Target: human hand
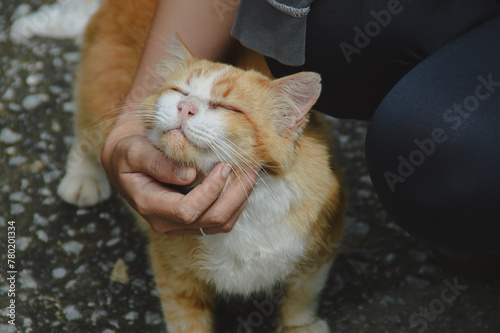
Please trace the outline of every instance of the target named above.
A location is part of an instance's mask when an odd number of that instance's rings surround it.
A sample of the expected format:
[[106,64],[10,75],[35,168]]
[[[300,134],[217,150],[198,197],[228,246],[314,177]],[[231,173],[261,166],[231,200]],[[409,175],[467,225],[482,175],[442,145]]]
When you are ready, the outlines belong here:
[[235,223],[245,206],[249,195],[257,179],[257,174],[250,174],[239,182],[235,180],[221,195],[231,170],[229,165],[220,163],[212,170],[205,180],[186,195],[184,195],[166,184],[185,185],[189,184],[196,178],[196,170],[192,168],[180,167],[170,160],[139,132],[118,130],[116,125],[108,137],[101,154],[102,163],[110,181],[117,190],[133,208],[148,221],[154,231],[173,237],[201,235],[200,228],[207,234],[225,233],[231,231]]

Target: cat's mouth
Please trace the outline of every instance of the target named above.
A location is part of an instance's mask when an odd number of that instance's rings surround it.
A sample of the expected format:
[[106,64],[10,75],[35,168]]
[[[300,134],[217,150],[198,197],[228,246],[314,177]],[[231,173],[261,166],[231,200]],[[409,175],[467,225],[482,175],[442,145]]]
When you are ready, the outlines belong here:
[[177,147],[179,149],[184,149],[188,146],[194,146],[193,142],[187,137],[185,133],[180,126],[179,128],[172,129],[164,132],[163,139],[164,144],[169,145],[173,145]]
[[189,140],[184,133],[184,132],[181,127],[180,127],[167,131],[164,132],[165,135],[169,135],[174,139],[179,139],[179,140],[183,139],[189,141]]
[[199,147],[189,139],[189,135],[187,136],[182,128],[176,128],[166,131],[164,131],[162,136],[161,136],[159,148],[165,152],[168,157],[181,164],[196,164],[200,153],[200,147]]

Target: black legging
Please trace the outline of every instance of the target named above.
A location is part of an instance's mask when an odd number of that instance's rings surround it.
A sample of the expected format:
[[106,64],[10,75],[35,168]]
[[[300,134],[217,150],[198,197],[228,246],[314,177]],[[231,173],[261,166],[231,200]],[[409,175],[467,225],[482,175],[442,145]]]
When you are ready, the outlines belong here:
[[370,174],[376,191],[385,208],[395,221],[411,234],[436,247],[461,253],[500,255],[500,4],[493,0],[425,0],[413,1],[349,0],[317,0],[312,7],[308,19],[306,54],[306,65],[299,67],[288,67],[268,58],[272,73],[277,77],[304,70],[317,71],[323,75],[323,93],[315,109],[337,117],[371,120],[366,140],[366,156]]

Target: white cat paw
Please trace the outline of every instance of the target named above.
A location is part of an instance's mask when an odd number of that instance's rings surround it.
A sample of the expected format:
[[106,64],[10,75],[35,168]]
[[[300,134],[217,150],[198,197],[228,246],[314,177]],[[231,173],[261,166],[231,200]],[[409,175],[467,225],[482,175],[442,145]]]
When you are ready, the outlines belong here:
[[89,172],[84,173],[76,171],[73,172],[69,171],[62,180],[58,188],[58,194],[65,202],[81,207],[96,205],[97,203],[109,198],[111,191],[110,185],[104,173],[104,172],[89,173]]
[[313,324],[305,326],[293,327],[285,327],[282,332],[283,333],[330,333],[329,327],[326,321],[325,320],[317,319]]

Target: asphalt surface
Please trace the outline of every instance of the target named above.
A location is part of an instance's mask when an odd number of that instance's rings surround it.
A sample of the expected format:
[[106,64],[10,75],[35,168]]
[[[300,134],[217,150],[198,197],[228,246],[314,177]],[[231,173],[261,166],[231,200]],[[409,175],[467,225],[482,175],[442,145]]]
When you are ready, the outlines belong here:
[[[88,209],[79,209],[62,202],[56,195],[57,186],[63,175],[65,158],[71,144],[73,108],[71,92],[74,71],[79,59],[78,48],[74,41],[36,37],[19,44],[13,43],[8,36],[13,14],[20,2],[12,0],[3,0],[0,4],[0,311],[0,332],[96,332],[101,333],[124,332],[165,332],[160,305],[145,250],[146,242],[139,232],[126,208],[115,193],[109,201]],[[429,248],[400,229],[383,210],[373,190],[367,171],[363,152],[366,122],[330,120],[326,121],[331,128],[332,144],[345,175],[349,203],[346,219],[346,234],[322,297],[319,312],[329,322],[332,332],[388,332],[491,333],[500,332],[500,284],[475,280],[447,270],[430,255]],[[243,303],[236,300],[228,303],[221,301],[218,313],[218,332],[271,332],[275,324],[275,305],[263,309],[266,299]],[[8,263],[10,238],[15,240],[15,255]],[[42,0],[25,1],[35,9],[42,5]],[[113,273],[113,267],[122,269],[122,274]],[[15,310],[6,309],[15,300]],[[8,324],[14,314],[15,326]]]

